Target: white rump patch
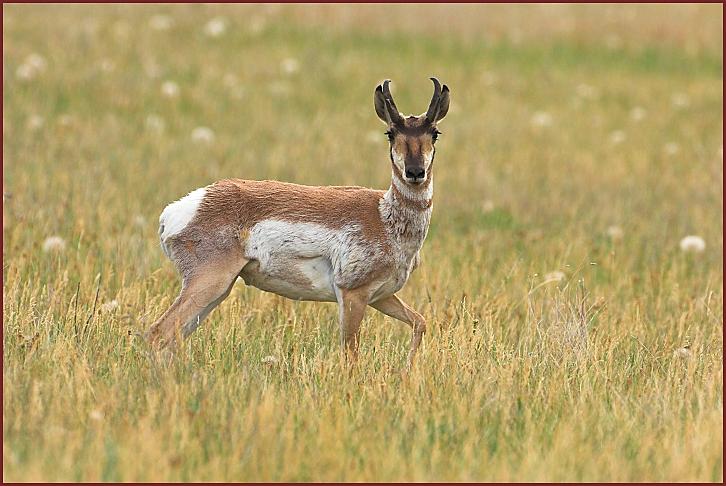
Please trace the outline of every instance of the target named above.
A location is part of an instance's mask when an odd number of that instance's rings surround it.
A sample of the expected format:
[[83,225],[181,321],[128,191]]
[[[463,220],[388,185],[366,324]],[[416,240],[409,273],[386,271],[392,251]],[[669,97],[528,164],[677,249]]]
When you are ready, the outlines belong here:
[[180,199],[166,206],[160,216],[159,222],[160,226],[159,230],[162,246],[166,239],[179,233],[186,227],[196,214],[198,208],[206,193],[206,187],[197,189]]

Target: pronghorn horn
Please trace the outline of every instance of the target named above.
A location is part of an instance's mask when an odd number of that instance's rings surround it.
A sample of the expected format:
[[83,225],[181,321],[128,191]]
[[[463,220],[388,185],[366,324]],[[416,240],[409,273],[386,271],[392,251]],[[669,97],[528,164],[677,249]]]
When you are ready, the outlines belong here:
[[391,105],[392,108],[398,112],[397,108],[393,99],[389,86],[391,80],[385,80],[383,84],[383,91],[384,97],[388,100]]
[[439,109],[439,101],[441,93],[441,83],[434,77],[430,77],[434,85],[434,92],[428,109],[426,114],[426,118],[429,123],[434,123],[436,119],[437,113]]
[[386,101],[386,106],[388,109],[389,117],[390,115],[392,121],[396,123],[402,123],[402,117],[399,112],[396,106],[390,91],[389,85],[391,81],[387,79],[383,83],[382,87],[384,98]]

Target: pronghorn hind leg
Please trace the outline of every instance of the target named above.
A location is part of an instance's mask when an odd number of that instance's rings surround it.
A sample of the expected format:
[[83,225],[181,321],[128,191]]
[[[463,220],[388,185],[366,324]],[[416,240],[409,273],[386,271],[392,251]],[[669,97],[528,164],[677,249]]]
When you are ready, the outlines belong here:
[[205,307],[196,318],[186,322],[181,329],[182,335],[185,338],[195,331],[208,315],[223,301],[228,297],[236,281],[236,278],[234,278],[224,293]]
[[162,348],[177,342],[179,337],[185,337],[192,333],[212,310],[228,296],[235,281],[240,271],[248,261],[240,256],[232,261],[227,259],[212,264],[208,263],[199,267],[188,277],[184,279],[180,295],[165,313],[150,328],[147,335],[150,342],[156,347]]
[[364,316],[368,300],[369,292],[367,288],[352,289],[354,290],[343,289],[339,289],[338,296],[340,328],[341,332],[341,341],[346,357],[354,361],[357,357],[359,343],[360,325]]
[[413,333],[408,358],[408,368],[412,367],[414,358],[422,339],[422,337],[426,330],[426,322],[423,316],[409,306],[394,294],[386,298],[370,304],[373,307],[384,314],[399,320],[411,326]]

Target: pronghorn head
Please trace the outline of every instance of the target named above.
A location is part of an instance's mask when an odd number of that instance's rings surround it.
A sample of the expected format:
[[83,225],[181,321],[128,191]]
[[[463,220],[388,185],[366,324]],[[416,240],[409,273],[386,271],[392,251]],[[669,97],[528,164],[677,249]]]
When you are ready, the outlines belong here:
[[435,78],[431,78],[434,84],[434,93],[427,111],[419,116],[412,116],[404,117],[398,110],[393,100],[389,87],[390,80],[386,80],[376,88],[374,96],[374,104],[377,115],[388,127],[387,134],[390,144],[390,155],[395,172],[408,184],[418,185],[428,180],[435,153],[435,143],[440,133],[437,129],[437,122],[444,118],[449,108],[449,88],[445,85],[441,86],[440,82]]

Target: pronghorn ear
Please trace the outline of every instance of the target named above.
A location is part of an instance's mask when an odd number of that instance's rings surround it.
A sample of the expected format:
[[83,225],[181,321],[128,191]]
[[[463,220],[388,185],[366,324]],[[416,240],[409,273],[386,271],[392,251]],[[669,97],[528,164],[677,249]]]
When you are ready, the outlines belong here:
[[375,110],[378,116],[382,121],[388,125],[391,125],[391,120],[387,110],[385,97],[384,97],[382,85],[377,85],[374,95],[374,102]]
[[436,122],[440,121],[445,117],[448,112],[450,102],[449,89],[447,85],[443,85],[442,91],[439,100],[438,112],[436,118]]

